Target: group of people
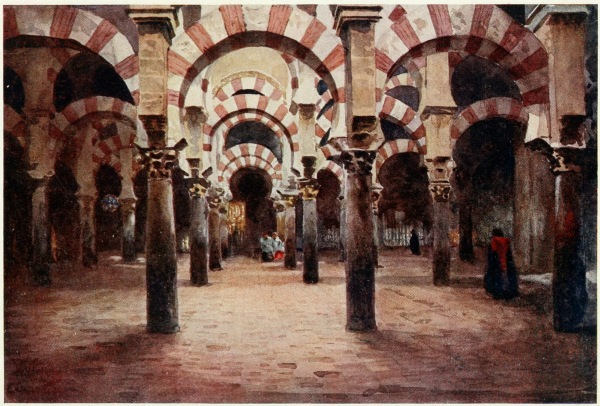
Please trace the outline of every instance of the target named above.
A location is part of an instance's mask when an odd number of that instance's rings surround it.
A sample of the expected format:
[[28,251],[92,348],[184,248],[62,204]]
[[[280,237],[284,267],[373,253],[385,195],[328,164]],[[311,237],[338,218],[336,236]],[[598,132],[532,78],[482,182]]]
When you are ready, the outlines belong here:
[[271,262],[274,260],[280,260],[284,258],[284,245],[282,241],[278,236],[278,232],[273,232],[270,236],[268,232],[264,232],[260,240],[261,252],[261,258],[263,262]]

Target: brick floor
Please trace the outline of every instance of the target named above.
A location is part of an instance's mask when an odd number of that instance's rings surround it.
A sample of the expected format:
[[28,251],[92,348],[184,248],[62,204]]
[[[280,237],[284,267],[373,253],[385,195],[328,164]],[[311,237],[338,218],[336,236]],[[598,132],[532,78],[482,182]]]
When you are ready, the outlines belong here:
[[180,255],[178,295],[181,332],[171,335],[145,333],[145,264],[124,264],[107,253],[101,255],[100,266],[91,270],[59,263],[53,267],[53,286],[46,288],[32,288],[12,280],[5,281],[5,400],[9,402],[187,402],[202,403],[231,402],[270,403],[293,402],[389,403],[394,402],[596,402],[596,336],[591,334],[557,334],[552,330],[550,286],[538,283],[521,282],[522,296],[509,302],[491,300],[482,289],[482,264],[466,265],[455,261],[451,287],[434,287],[431,282],[430,259],[396,251],[384,251],[381,261],[384,267],[376,270],[377,333],[345,332],[345,289],[343,264],[337,262],[334,254],[321,254],[320,284],[303,285],[300,271],[284,270],[280,263],[263,264],[241,257],[226,259],[224,271],[209,273],[210,286],[194,287],[189,284],[189,255]]

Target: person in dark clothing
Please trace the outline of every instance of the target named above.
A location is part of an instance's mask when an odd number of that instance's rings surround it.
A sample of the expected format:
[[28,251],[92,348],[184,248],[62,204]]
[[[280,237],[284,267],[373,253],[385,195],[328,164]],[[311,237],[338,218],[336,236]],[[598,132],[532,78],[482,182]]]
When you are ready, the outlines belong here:
[[264,232],[261,239],[260,240],[261,251],[262,255],[261,257],[263,262],[272,262],[273,260],[273,242],[271,237],[270,237],[269,233],[265,232]]
[[415,229],[412,229],[411,236],[409,243],[410,249],[412,254],[415,255],[420,255],[420,247],[419,238]]
[[504,237],[501,229],[493,229],[492,236],[488,249],[488,255],[484,281],[486,291],[491,294],[494,299],[510,299],[518,296],[518,290],[517,271],[514,262],[510,245],[510,239]]

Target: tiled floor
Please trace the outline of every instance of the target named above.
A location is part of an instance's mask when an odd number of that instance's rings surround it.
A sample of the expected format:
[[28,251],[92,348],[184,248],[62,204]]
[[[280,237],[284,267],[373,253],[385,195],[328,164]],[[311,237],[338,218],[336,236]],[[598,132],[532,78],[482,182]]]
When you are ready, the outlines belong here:
[[118,257],[101,256],[101,265],[93,270],[60,264],[54,267],[52,287],[34,288],[6,281],[5,304],[5,402],[254,402],[341,402],[345,403],[408,402],[596,402],[596,336],[585,334],[557,334],[552,330],[550,286],[538,283],[521,282],[522,296],[509,302],[493,301],[482,291],[481,265],[469,266],[457,262],[450,287],[434,287],[431,282],[430,259],[396,251],[385,251],[376,275],[378,332],[357,334],[345,331],[345,287],[343,266],[333,254],[321,254],[320,284],[303,285],[300,271],[284,270],[280,263],[263,264],[242,257],[227,259],[224,271],[209,273],[210,286],[194,287],[189,284],[189,255],[180,255],[178,296],[181,332],[170,336],[145,333],[145,268],[143,264],[121,264]]

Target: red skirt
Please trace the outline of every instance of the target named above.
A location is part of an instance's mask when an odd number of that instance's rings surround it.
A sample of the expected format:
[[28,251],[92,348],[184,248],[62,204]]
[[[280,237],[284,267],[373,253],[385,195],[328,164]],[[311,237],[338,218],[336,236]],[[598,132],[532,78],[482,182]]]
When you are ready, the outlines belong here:
[[279,260],[284,258],[284,252],[282,251],[276,251],[274,254],[274,258],[275,260]]

